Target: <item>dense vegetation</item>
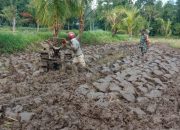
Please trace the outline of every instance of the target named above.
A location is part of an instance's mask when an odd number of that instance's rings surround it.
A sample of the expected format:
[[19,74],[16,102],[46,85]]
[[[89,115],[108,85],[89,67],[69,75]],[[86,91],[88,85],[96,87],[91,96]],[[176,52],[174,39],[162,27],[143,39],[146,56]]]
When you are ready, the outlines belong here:
[[138,34],[139,30],[143,28],[149,29],[151,35],[159,35],[166,36],[175,35],[180,36],[180,0],[175,0],[177,1],[170,0],[166,3],[164,3],[160,0],[138,0],[134,3],[130,0],[97,0],[97,4],[92,4],[94,0],[50,0],[52,1],[44,0],[0,0],[0,26],[8,25],[12,25],[14,32],[16,26],[32,27],[47,26],[50,28],[54,28],[54,35],[57,35],[60,29],[78,29],[79,27],[81,34],[85,28],[85,30],[93,30],[97,29],[110,30],[113,34],[120,33],[128,33],[130,36]]
[[[163,3],[163,0],[136,0],[135,4],[132,0],[60,0],[0,0],[0,42],[1,52],[12,52],[18,50],[22,50],[24,47],[33,42],[41,41],[53,36],[56,37],[58,36],[63,37],[58,32],[65,33],[61,30],[79,30],[78,34],[80,35],[82,42],[87,43],[99,43],[116,42],[123,39],[123,40],[127,39],[127,34],[130,37],[138,35],[140,30],[144,28],[149,30],[151,36],[159,36],[168,37],[172,36],[179,37],[180,35],[180,0],[170,0],[166,3]],[[8,31],[4,26],[11,26],[11,29],[14,34]],[[30,30],[31,28],[36,28],[36,31],[33,29],[30,31],[26,31],[26,29]],[[105,30],[101,31],[92,32],[95,30]],[[40,28],[45,28],[44,30]]]
[[[52,37],[52,33],[48,31],[46,30],[48,29],[43,29],[41,28],[39,32],[36,32],[36,30],[32,28],[21,28],[17,28],[16,33],[11,32],[8,28],[4,28],[0,30],[0,53],[11,53],[21,51],[28,47],[27,46],[31,45],[29,48],[36,50],[38,49],[38,44],[35,43],[37,43],[48,39]],[[117,35],[113,37],[110,32],[99,30],[95,31],[86,31],[83,33],[81,42],[85,44],[95,44],[110,43],[122,41],[126,41],[128,39],[128,35],[124,35],[118,34]],[[58,36],[61,38],[67,38],[67,34],[66,31],[61,31]],[[78,34],[78,31],[76,30],[72,30],[77,34]],[[28,31],[26,30],[28,29]],[[31,44],[32,43],[34,44]]]

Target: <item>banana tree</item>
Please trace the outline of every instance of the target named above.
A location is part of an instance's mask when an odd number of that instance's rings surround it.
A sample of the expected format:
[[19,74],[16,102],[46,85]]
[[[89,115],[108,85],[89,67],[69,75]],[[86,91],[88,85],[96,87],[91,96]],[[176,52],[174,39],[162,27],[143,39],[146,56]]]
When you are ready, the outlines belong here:
[[54,37],[58,37],[58,34],[60,29],[64,23],[64,22],[68,17],[70,14],[69,8],[69,4],[70,0],[33,0],[33,4],[35,8],[36,12],[36,14],[38,22],[51,28],[53,28],[53,35]]

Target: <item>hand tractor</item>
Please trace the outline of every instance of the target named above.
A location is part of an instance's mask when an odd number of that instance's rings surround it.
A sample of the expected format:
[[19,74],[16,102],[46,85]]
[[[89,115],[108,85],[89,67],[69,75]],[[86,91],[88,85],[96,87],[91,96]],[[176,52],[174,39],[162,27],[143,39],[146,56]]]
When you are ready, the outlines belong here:
[[46,72],[50,70],[59,70],[63,68],[65,64],[71,64],[72,60],[72,51],[71,53],[70,49],[66,48],[66,43],[65,39],[62,39],[55,38],[48,40],[46,44],[50,45],[49,46],[48,48],[44,48],[44,49],[41,53],[40,51],[41,62],[41,66]]

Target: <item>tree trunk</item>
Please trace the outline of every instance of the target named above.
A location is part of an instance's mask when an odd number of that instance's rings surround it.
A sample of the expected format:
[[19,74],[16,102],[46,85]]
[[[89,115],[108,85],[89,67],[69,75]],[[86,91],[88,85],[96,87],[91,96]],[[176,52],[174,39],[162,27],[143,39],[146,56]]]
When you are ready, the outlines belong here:
[[115,36],[117,33],[118,29],[116,28],[112,30],[112,36]]
[[54,30],[53,37],[58,38],[59,29],[59,25],[57,21],[54,25]]
[[58,44],[58,40],[57,37],[58,39],[59,28],[55,27],[54,28],[53,41],[53,45],[57,45]]
[[91,21],[90,20],[90,25],[89,29],[91,32],[92,28],[91,25]]
[[68,23],[68,32],[70,29],[69,20]]
[[95,30],[94,27],[94,19],[93,22],[93,32]]
[[129,40],[133,39],[132,38],[132,31],[130,31],[129,34]]
[[13,29],[12,29],[14,33],[16,30],[16,17],[13,17],[13,21],[12,26],[13,24]]
[[150,26],[152,18],[153,17],[149,16],[148,24],[148,28],[149,30]]
[[58,43],[58,36],[60,27],[58,22],[56,21],[55,25],[54,23],[54,27],[53,40],[53,45],[57,45]]
[[54,28],[54,32],[53,37],[57,38],[58,37],[59,29],[56,25]]
[[130,40],[132,37],[132,28],[128,28],[128,32]]
[[81,14],[79,20],[80,25],[79,26],[79,39],[80,41],[84,30],[84,23],[83,14]]
[[39,23],[37,23],[37,32],[39,32]]

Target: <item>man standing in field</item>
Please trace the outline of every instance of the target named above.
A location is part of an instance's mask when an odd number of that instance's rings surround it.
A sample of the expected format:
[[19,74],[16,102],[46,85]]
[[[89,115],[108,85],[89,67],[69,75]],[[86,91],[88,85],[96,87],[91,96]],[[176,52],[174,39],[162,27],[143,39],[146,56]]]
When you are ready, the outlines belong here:
[[150,45],[150,39],[149,41],[148,31],[144,29],[142,31],[141,29],[141,34],[140,43],[140,47],[142,55],[143,57],[144,55],[147,51]]

